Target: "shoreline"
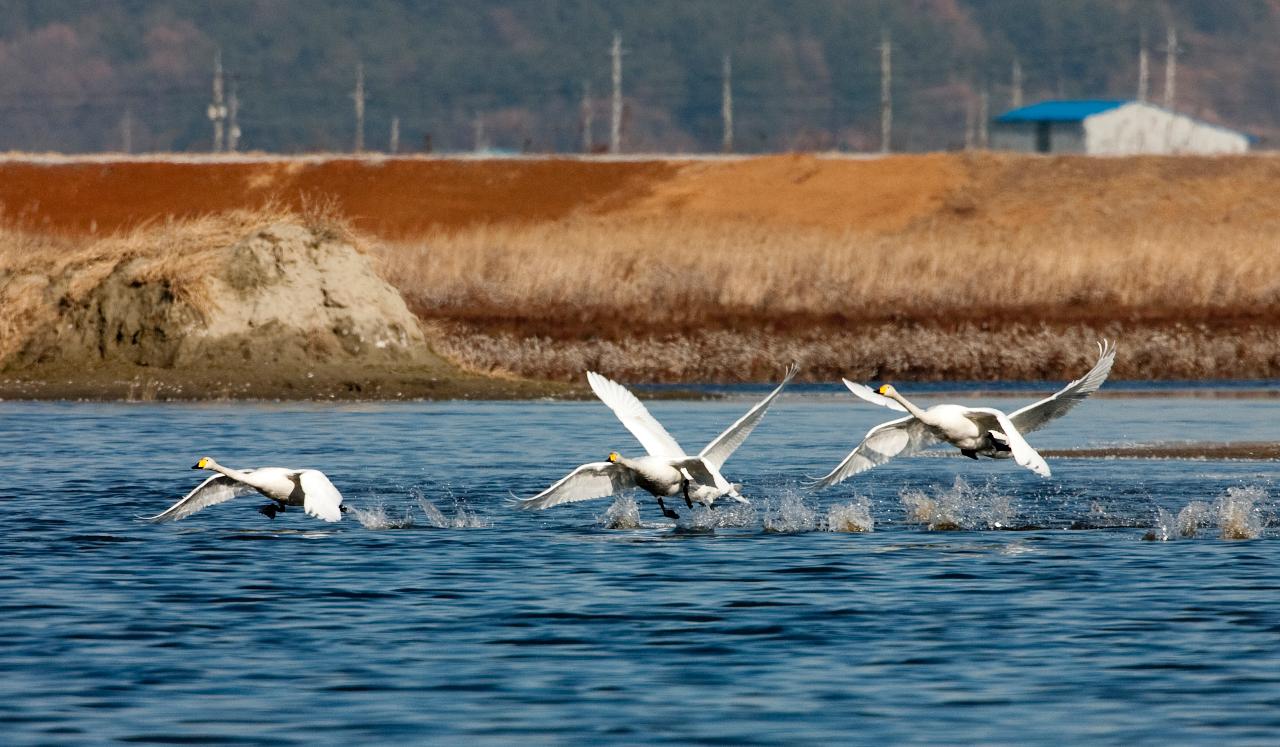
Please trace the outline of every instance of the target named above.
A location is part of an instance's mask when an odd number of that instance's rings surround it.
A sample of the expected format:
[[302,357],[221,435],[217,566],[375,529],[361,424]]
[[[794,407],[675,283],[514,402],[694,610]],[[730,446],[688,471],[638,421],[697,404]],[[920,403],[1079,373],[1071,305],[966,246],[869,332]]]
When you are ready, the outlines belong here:
[[[310,380],[304,385],[284,380],[233,382],[169,371],[164,377],[67,380],[63,377],[38,379],[12,375],[0,376],[0,402],[139,403],[192,404],[312,403],[316,404],[457,402],[462,401],[591,401],[595,398],[585,383],[486,378],[478,376],[444,379],[421,376],[369,377],[362,379],[323,377]],[[1267,400],[1280,399],[1280,380],[1219,380],[1159,382],[1128,380],[1111,381],[1090,397],[1094,399],[1168,399]],[[1023,400],[1049,395],[1066,384],[1066,380],[1011,380],[1003,381],[913,381],[917,397],[923,401],[939,399],[1000,399]],[[776,381],[733,383],[628,381],[624,383],[645,401],[753,400],[776,386]],[[843,402],[848,395],[838,380],[794,382],[784,393],[800,400]]]

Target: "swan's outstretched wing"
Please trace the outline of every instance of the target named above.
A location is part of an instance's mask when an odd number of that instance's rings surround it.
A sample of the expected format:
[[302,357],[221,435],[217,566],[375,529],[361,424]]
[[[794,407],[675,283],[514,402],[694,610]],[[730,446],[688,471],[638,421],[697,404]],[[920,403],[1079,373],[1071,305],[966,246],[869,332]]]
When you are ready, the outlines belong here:
[[1030,433],[1042,427],[1052,420],[1060,417],[1100,388],[1108,376],[1114,363],[1116,348],[1115,343],[1105,340],[1098,344],[1099,357],[1093,368],[1084,376],[1070,383],[1052,396],[1029,405],[1009,414],[1009,418],[1017,429],[1023,433]]
[[907,412],[906,408],[895,400],[880,394],[874,390],[861,384],[856,383],[842,377],[842,381],[851,392],[858,397],[868,402],[900,412]]
[[239,496],[254,492],[253,488],[221,474],[215,474],[202,482],[193,490],[162,513],[148,518],[150,521],[159,523],[179,520],[210,506],[225,502]]
[[341,509],[342,497],[339,491],[322,472],[315,470],[303,470],[298,472],[296,478],[304,494],[304,512],[310,516],[329,522],[341,521],[342,514]]
[[631,470],[619,464],[610,462],[594,462],[582,465],[541,493],[531,498],[516,501],[515,506],[523,510],[539,510],[565,503],[576,502],[609,496],[635,487],[634,475]]
[[622,386],[595,372],[587,372],[587,379],[593,391],[614,413],[626,428],[632,433],[651,456],[673,459],[683,458],[687,455],[675,440],[634,395]]
[[1028,444],[1012,421],[1010,417],[1001,411],[993,408],[969,408],[971,412],[982,413],[993,417],[1007,440],[1012,456],[1016,463],[1046,478],[1051,476],[1051,472],[1043,457]]
[[745,440],[756,426],[763,418],[774,399],[778,396],[799,370],[799,366],[793,363],[787,369],[783,380],[775,389],[711,442],[698,455],[717,468],[722,467],[724,463]]
[[884,463],[895,457],[911,455],[936,443],[937,439],[920,421],[910,416],[880,424],[868,431],[862,442],[829,474],[811,483],[809,487],[816,489],[836,484],[849,477]]

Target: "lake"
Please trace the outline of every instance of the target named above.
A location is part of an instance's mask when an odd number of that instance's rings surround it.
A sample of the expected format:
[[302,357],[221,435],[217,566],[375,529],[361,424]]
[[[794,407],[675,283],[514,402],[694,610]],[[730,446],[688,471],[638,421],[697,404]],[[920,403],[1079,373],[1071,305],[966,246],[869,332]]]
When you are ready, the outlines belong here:
[[[601,403],[541,401],[331,405],[0,403],[0,510],[0,741],[10,745],[68,742],[315,744],[433,742],[479,744],[640,743],[790,744],[879,743],[1274,743],[1280,736],[1280,547],[1274,487],[1280,464],[1264,461],[1048,457],[1054,476],[1044,480],[1008,461],[971,461],[949,452],[901,459],[815,494],[801,484],[832,469],[868,428],[892,415],[825,386],[783,397],[723,471],[754,504],[681,512],[678,528],[644,495],[518,513],[507,500],[535,494],[581,463],[640,448]],[[1280,436],[1280,400],[1180,397],[1145,391],[1144,396],[1095,398],[1028,439],[1043,450],[1191,441],[1276,441]],[[343,492],[351,513],[331,526],[291,509],[272,521],[255,511],[266,499],[246,496],[163,526],[138,518],[162,511],[206,475],[188,469],[203,454],[234,467],[281,466],[321,468]],[[688,450],[697,451],[765,391],[748,387],[720,401],[651,401],[650,409]],[[1018,389],[971,401],[1014,409],[1034,396]]]

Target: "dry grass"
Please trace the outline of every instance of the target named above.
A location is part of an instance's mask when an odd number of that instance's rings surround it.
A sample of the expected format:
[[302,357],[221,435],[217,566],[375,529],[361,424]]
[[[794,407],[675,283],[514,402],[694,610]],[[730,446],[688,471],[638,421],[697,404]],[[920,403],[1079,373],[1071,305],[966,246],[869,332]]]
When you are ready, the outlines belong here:
[[810,380],[843,375],[865,378],[1063,379],[1077,375],[1092,363],[1093,342],[1104,336],[1124,340],[1124,352],[1115,374],[1122,378],[1267,378],[1280,371],[1280,231],[1266,226],[1145,225],[1109,232],[1065,224],[1053,232],[1000,230],[991,226],[921,225],[893,236],[794,229],[743,222],[670,222],[585,218],[570,222],[443,233],[416,244],[378,246],[387,277],[434,327],[437,350],[469,369],[571,381],[590,368],[639,381],[761,381],[776,378],[783,363],[800,359]]
[[379,247],[387,276],[423,316],[488,324],[517,321],[550,336],[575,336],[593,324],[603,331],[643,332],[684,327],[785,324],[790,317],[805,320],[1071,320],[1104,321],[1134,317],[1188,321],[1241,316],[1255,319],[1280,308],[1280,231],[1251,228],[1136,226],[1129,232],[1106,234],[1065,225],[1051,236],[988,229],[920,228],[892,237],[736,223],[582,220],[525,227],[493,227],[438,235],[418,243]]

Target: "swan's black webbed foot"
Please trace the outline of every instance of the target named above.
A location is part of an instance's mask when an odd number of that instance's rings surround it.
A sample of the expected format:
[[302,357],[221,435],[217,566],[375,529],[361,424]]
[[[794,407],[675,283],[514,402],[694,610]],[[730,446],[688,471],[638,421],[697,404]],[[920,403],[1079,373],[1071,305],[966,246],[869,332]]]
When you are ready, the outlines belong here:
[[689,495],[689,479],[682,480],[682,488],[683,496],[688,508],[693,509],[693,504]]
[[961,449],[961,453],[965,456],[978,461],[978,457],[976,451],[972,449]]
[[657,502],[664,516],[674,520],[679,520],[679,515],[675,511],[666,507],[662,498],[658,498]]
[[344,514],[348,512],[348,507],[345,505],[340,505],[339,507],[340,513]]
[[268,504],[259,508],[258,511],[269,518],[274,519],[277,513],[283,510],[275,504]]

